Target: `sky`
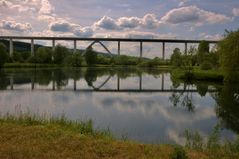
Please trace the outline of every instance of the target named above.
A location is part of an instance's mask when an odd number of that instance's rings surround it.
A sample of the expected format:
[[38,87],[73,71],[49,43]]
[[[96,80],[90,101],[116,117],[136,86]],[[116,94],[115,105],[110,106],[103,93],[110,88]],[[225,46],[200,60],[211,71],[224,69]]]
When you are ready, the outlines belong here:
[[235,30],[239,28],[239,0],[106,0],[102,1],[98,0],[0,0],[0,35],[39,36],[66,36],[89,37],[101,37],[140,38],[155,39],[159,38],[176,39],[194,39],[217,40],[222,38],[225,30]]

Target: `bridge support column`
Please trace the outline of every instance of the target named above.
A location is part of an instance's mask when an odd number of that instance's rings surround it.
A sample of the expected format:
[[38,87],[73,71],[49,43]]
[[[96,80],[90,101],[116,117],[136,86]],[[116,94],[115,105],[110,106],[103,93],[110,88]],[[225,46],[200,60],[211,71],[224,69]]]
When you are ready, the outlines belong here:
[[162,57],[164,61],[165,59],[165,42],[163,42],[162,45]]
[[31,80],[31,88],[33,91],[35,87],[34,82],[35,84],[35,77],[32,77]]
[[13,39],[10,39],[9,42],[9,53],[10,57],[13,57]]
[[52,74],[52,90],[55,91],[55,76],[53,71]]
[[14,77],[12,75],[10,78],[10,85],[12,91],[14,88]]
[[119,40],[118,43],[118,56],[120,56],[120,50],[121,52],[120,48],[121,50],[120,42]]
[[54,57],[55,47],[55,40],[53,38],[52,43],[52,53],[53,51],[52,57],[52,61],[54,61]]
[[117,89],[119,92],[120,88],[120,79],[118,74],[117,76]]
[[72,52],[76,53],[77,49],[77,40],[74,40],[74,51]]
[[162,79],[161,84],[161,90],[164,91],[164,73],[162,73],[162,77],[161,81]]
[[185,43],[185,53],[186,55],[188,51],[186,50],[188,50],[187,45],[187,43]]
[[52,51],[55,51],[55,40],[53,38],[52,43]]
[[140,60],[142,58],[143,54],[143,43],[144,42],[140,41]]
[[74,91],[76,91],[77,87],[76,79],[74,79]]
[[31,56],[34,56],[34,39],[31,39]]
[[142,74],[140,74],[139,79],[139,89],[142,90]]

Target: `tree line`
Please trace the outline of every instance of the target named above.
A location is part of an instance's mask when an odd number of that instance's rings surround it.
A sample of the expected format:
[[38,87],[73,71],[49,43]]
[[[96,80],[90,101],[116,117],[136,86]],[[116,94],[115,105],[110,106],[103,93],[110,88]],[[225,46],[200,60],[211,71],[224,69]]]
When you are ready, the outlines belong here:
[[190,71],[192,71],[194,67],[198,67],[202,70],[216,70],[223,71],[224,75],[225,81],[238,81],[239,79],[238,73],[239,71],[239,30],[235,31],[226,31],[224,37],[218,44],[215,48],[210,51],[209,43],[205,41],[203,41],[199,44],[198,48],[192,47],[190,47],[189,51],[186,53],[182,53],[179,48],[174,49],[173,53],[170,58],[170,62],[172,66],[182,68],[191,73]]

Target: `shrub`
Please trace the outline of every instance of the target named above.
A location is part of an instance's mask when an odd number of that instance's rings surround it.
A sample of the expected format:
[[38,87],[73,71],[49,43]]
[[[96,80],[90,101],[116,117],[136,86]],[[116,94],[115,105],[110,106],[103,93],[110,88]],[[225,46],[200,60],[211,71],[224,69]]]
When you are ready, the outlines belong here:
[[11,58],[11,62],[24,62],[24,60],[20,52],[14,52],[12,57]]
[[53,53],[51,48],[44,47],[40,47],[39,49],[38,47],[37,53],[36,51],[35,58],[37,63],[51,63],[52,61],[52,55]]
[[120,65],[137,65],[139,63],[139,59],[135,57],[132,57],[124,55],[120,55],[120,56],[115,57],[114,62],[115,60],[115,64]]
[[4,67],[3,66],[7,61],[9,57],[8,55],[6,46],[4,44],[0,43],[0,68]]
[[59,45],[57,45],[54,52],[53,51],[54,63],[57,64],[63,64],[64,60],[64,59],[68,54],[69,56],[69,51],[66,47]]
[[30,52],[29,52],[25,51],[27,52],[22,52],[22,57],[24,60],[25,61],[31,56]]
[[204,61],[201,65],[201,67],[200,65],[201,70],[209,70],[213,68],[211,67],[213,67],[211,63],[207,61]]
[[171,55],[170,59],[171,65],[176,66],[177,66],[177,67],[182,65],[182,60],[181,53],[179,48],[175,48],[172,55]]
[[202,150],[203,150],[204,143],[203,142],[202,136],[197,132],[192,132],[188,130],[185,131],[186,142],[185,147],[189,149]]
[[97,58],[97,64],[103,64],[107,65],[111,64],[111,58],[106,56],[100,55],[98,55]]
[[[236,30],[238,31],[227,32],[225,37],[219,44],[219,50],[218,48],[220,59],[220,64],[222,67],[225,73],[225,80],[228,81],[232,81],[234,82],[233,72],[237,70],[239,67],[239,30]],[[237,82],[239,81],[234,81]]]
[[209,43],[205,41],[204,41],[200,42],[200,43],[198,47],[197,58],[199,66],[200,65],[205,61],[205,57],[209,54]]
[[166,64],[166,62],[162,61],[160,58],[156,57],[154,59],[150,60],[148,60],[139,64],[139,66],[144,67],[154,67],[162,64]]
[[171,159],[188,159],[188,158],[184,149],[180,146],[175,146],[173,152],[171,154]]
[[83,60],[84,62],[83,56],[82,58],[81,54],[77,53],[72,55],[71,55],[66,58],[64,63],[71,66],[75,67],[79,67],[83,65]]

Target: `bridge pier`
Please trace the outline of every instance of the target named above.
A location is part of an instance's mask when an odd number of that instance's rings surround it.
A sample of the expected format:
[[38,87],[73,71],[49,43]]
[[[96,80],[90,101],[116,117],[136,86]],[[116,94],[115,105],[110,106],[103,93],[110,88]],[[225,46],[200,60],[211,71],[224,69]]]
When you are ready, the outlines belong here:
[[143,54],[143,43],[144,42],[140,41],[140,60],[142,58]]
[[74,40],[74,49],[73,53],[76,53],[77,51],[77,40]]
[[52,80],[53,78],[52,85],[52,90],[55,91],[55,75],[53,71],[52,73]]
[[13,40],[14,39],[10,38],[9,43],[9,53],[10,57],[13,57],[13,49],[14,51],[13,46]]
[[118,74],[117,76],[117,89],[119,92],[120,88],[120,79]]
[[53,39],[52,42],[52,62],[54,60],[54,56],[55,48],[55,39]]
[[36,77],[32,77],[31,80],[31,88],[33,91],[35,87],[35,83],[34,85],[35,82],[35,79],[34,78]]
[[118,56],[120,56],[120,55],[121,49],[120,51],[121,47],[120,45],[121,45],[120,41],[119,40],[118,43]]
[[140,74],[139,79],[139,89],[142,90],[142,74]]
[[162,77],[161,81],[162,79],[161,84],[161,90],[164,91],[164,73],[162,73]]
[[188,50],[187,45],[187,41],[185,44],[185,53],[186,55],[188,51],[186,50]]
[[162,45],[162,57],[164,61],[165,59],[165,42],[163,42]]
[[78,90],[77,89],[77,82],[75,78],[74,80],[74,91]]
[[10,87],[12,91],[14,88],[14,77],[12,75],[10,78]]
[[34,56],[34,39],[31,39],[31,56]]
[[55,49],[55,40],[53,38],[52,43],[52,50],[54,53]]

